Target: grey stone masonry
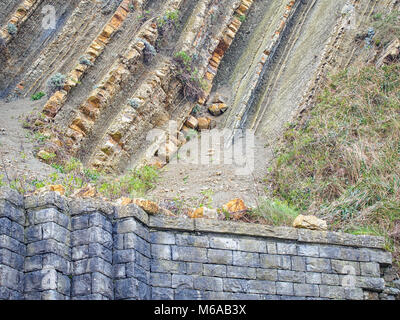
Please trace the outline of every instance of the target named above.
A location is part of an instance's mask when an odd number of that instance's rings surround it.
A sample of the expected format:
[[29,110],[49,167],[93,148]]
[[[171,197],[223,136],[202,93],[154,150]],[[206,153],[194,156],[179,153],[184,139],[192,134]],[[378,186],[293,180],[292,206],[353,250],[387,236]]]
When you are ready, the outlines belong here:
[[370,236],[355,236],[342,233],[324,232],[202,219],[186,219],[166,217],[160,215],[150,216],[135,205],[121,207],[96,199],[69,199],[51,192],[43,194],[23,197],[14,191],[2,188],[0,192],[0,300],[80,300],[211,299],[215,300],[272,299],[281,300],[296,299],[348,299],[352,300],[375,299],[396,300],[400,292],[399,280],[389,278],[387,271],[391,269],[392,255],[384,250],[384,239]]

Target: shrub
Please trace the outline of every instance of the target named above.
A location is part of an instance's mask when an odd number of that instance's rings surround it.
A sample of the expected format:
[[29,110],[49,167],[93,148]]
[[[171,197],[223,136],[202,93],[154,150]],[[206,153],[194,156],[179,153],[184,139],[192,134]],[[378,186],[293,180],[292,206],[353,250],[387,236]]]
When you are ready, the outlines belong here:
[[112,198],[118,198],[123,195],[136,196],[143,196],[146,192],[154,187],[158,179],[158,174],[157,169],[151,166],[144,166],[135,170],[131,170],[127,175],[125,175],[118,179],[111,181],[108,179],[105,181],[99,181],[98,191],[107,197]]
[[204,90],[206,89],[206,85],[204,84],[203,80],[198,77],[198,72],[197,68],[193,65],[193,60],[186,52],[182,51],[175,54],[174,61],[177,68],[177,78],[182,82],[183,86],[183,91],[185,98],[191,101],[196,101],[204,97]]
[[178,27],[179,26],[180,14],[179,10],[174,10],[176,11],[168,11],[164,14],[165,15],[157,20],[157,24],[158,32],[159,36],[157,40],[157,47],[159,48],[162,41],[163,40],[168,40]]
[[80,160],[73,157],[72,156],[66,164],[65,162],[64,169],[66,173],[69,173],[75,171],[80,171],[83,166]]
[[281,225],[292,226],[294,219],[298,216],[298,212],[295,209],[291,208],[288,204],[279,200],[273,199],[264,198],[260,200],[260,201],[256,209],[254,209],[248,214],[250,217],[263,220],[263,222],[267,224],[272,225],[283,226]]
[[47,84],[48,86],[49,95],[55,92],[56,91],[61,90],[64,86],[66,82],[66,76],[60,73],[57,73],[50,78]]
[[44,95],[45,97],[45,93],[43,92],[39,92],[31,96],[31,100],[34,101],[40,100]]
[[18,30],[16,26],[14,24],[10,23],[8,23],[7,28],[8,33],[12,36],[16,34]]

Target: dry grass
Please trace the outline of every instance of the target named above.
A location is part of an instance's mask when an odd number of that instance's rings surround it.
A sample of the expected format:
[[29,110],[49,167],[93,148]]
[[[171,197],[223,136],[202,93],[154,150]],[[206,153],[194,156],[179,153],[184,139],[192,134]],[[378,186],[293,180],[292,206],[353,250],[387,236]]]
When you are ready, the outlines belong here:
[[269,179],[274,186],[274,196],[285,201],[291,206],[301,211],[311,213],[326,219],[333,230],[340,230],[360,234],[371,234],[387,236],[389,244],[397,257],[400,252],[400,84],[400,63],[381,68],[365,67],[360,70],[346,70],[331,78],[317,104],[303,124],[288,129],[283,142],[277,151],[276,160],[272,167]]

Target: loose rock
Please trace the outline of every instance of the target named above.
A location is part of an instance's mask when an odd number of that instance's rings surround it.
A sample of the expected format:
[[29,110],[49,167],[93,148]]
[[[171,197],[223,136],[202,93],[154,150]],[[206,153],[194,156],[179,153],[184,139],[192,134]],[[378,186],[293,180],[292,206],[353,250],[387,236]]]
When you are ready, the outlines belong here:
[[297,216],[293,223],[293,227],[313,230],[326,231],[327,229],[327,225],[326,221],[323,220],[316,217],[317,216],[310,215],[304,216],[306,215],[300,215],[298,216]]

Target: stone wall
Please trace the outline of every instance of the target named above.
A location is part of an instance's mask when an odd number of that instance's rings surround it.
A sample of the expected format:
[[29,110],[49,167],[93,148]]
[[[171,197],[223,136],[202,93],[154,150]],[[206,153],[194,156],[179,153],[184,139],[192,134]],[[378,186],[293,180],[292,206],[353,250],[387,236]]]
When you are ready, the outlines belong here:
[[68,199],[53,193],[24,197],[9,189],[0,189],[0,299],[75,299],[88,300],[111,299],[337,299],[394,299],[399,291],[397,282],[385,283],[385,272],[391,268],[392,255],[384,250],[383,238],[287,228],[275,228],[267,226],[200,219],[178,219],[161,216],[150,216],[134,205],[119,207],[103,201],[94,200]]

